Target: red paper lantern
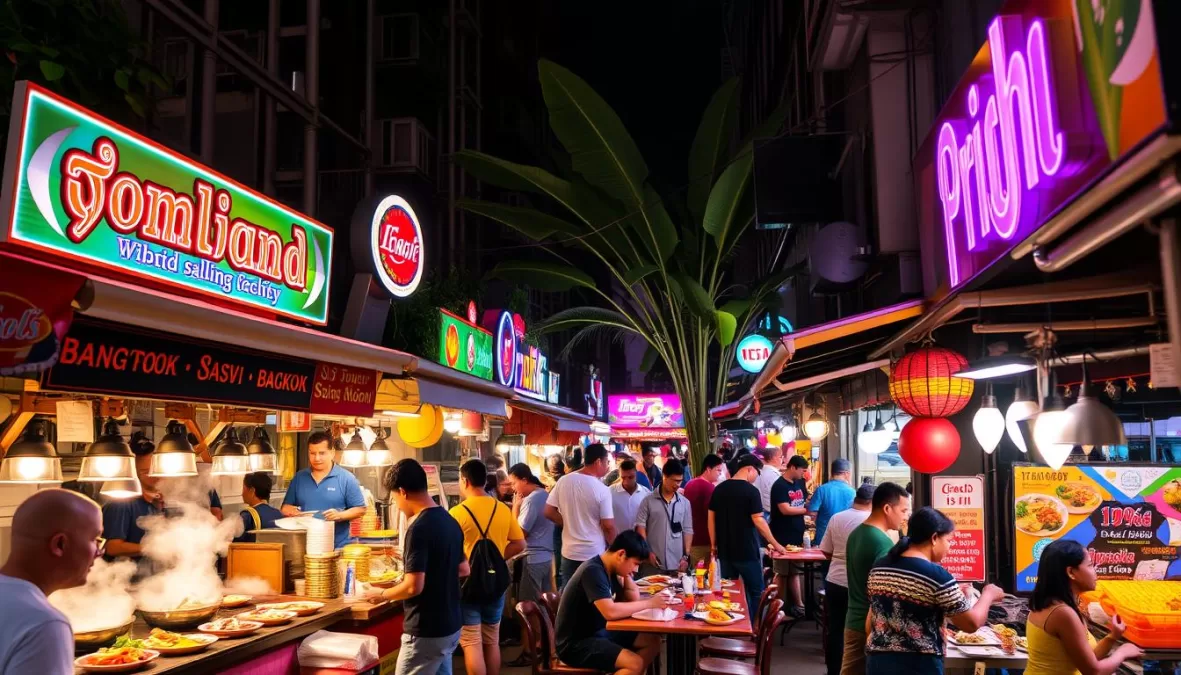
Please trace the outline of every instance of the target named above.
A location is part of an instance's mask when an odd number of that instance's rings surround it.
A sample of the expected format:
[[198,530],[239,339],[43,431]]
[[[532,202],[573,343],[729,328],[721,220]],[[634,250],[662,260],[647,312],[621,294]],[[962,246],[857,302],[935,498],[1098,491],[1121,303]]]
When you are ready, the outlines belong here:
[[897,441],[900,457],[914,470],[921,473],[935,474],[945,470],[953,464],[958,457],[961,443],[959,434],[954,425],[945,418],[913,417],[903,428]]
[[937,346],[926,346],[905,355],[892,366],[889,382],[889,390],[892,398],[901,409],[913,416],[924,417],[947,417],[961,411],[970,401],[974,387],[974,380],[953,376],[967,367],[967,359],[956,352]]

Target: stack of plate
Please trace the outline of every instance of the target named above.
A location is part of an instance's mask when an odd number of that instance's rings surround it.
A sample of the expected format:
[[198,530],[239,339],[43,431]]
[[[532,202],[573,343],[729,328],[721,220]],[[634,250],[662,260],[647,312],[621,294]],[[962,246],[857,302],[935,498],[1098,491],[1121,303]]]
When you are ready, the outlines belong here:
[[371,547],[361,544],[350,544],[345,546],[342,550],[344,566],[347,568],[347,563],[351,561],[354,563],[355,576],[357,581],[368,582],[370,577],[370,569]]
[[333,552],[325,554],[314,554],[310,553],[304,556],[305,595],[312,598],[329,599],[340,597],[340,580],[337,570],[337,562],[340,554]]
[[335,524],[329,521],[316,519],[308,520],[306,553],[319,555],[331,553],[335,550]]

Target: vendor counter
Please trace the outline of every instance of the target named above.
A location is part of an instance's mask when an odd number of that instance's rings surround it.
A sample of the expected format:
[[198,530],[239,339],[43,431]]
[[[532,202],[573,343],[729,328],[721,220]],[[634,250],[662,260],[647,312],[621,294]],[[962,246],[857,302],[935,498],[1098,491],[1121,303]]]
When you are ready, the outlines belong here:
[[[387,658],[392,660],[400,646],[403,621],[401,602],[370,603],[360,600],[324,600],[284,595],[253,598],[253,603],[265,603],[304,600],[324,601],[324,606],[317,614],[294,618],[290,624],[274,627],[265,627],[245,638],[220,639],[203,652],[191,655],[171,657],[162,656],[138,672],[154,675],[188,675],[216,673],[223,675],[256,675],[261,672],[270,675],[333,675],[337,673],[378,673]],[[310,668],[300,669],[297,656],[299,645],[304,638],[320,630],[370,635],[378,639],[380,659],[360,671]],[[152,629],[138,617],[131,631],[134,638],[145,638]],[[233,616],[249,610],[250,606],[219,610],[218,618]]]

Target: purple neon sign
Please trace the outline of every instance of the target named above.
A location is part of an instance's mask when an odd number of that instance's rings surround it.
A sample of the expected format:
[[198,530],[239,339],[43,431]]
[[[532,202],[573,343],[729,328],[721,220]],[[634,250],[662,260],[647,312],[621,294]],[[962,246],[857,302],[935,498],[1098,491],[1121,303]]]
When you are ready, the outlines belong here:
[[[926,260],[946,259],[946,271],[931,270],[926,289],[933,293],[941,283],[954,288],[983,271],[1032,233],[1136,145],[1164,124],[1164,111],[1151,15],[1140,14],[1138,21],[1149,32],[1148,58],[1143,58],[1143,43],[1134,59],[1140,66],[1132,81],[1109,72],[1097,77],[1086,68],[1108,61],[1088,53],[1080,35],[1092,15],[1075,16],[1075,3],[1046,3],[1033,0],[1009,0],[988,27],[988,39],[942,111],[915,160],[919,217]],[[1120,104],[1110,91],[1120,89],[1125,105],[1114,113],[1097,103],[1091,88],[1104,87],[1103,105]],[[1137,87],[1135,108],[1128,95]]]

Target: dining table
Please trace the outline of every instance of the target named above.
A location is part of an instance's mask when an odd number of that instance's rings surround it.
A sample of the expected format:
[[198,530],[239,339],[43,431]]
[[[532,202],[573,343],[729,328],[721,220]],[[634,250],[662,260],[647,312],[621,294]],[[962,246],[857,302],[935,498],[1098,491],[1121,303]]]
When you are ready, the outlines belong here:
[[814,569],[828,560],[822,551],[818,548],[808,548],[797,550],[790,550],[784,553],[770,553],[779,589],[780,598],[788,604],[787,584],[791,566],[798,566],[802,568],[803,575],[803,596],[805,612],[805,619],[810,620],[815,619],[816,613]]
[[728,591],[732,603],[738,603],[741,607],[731,614],[741,614],[742,618],[732,624],[724,625],[711,624],[690,615],[696,604],[724,599],[722,592],[715,593],[708,591],[695,593],[692,600],[687,599],[679,587],[669,586],[681,603],[669,606],[677,612],[675,618],[668,621],[655,621],[633,618],[607,622],[607,630],[646,633],[657,633],[667,636],[665,666],[664,671],[670,675],[680,675],[693,672],[697,661],[697,639],[713,636],[733,638],[747,638],[753,635],[751,609],[746,601],[745,591],[741,579],[725,580],[723,590]]

